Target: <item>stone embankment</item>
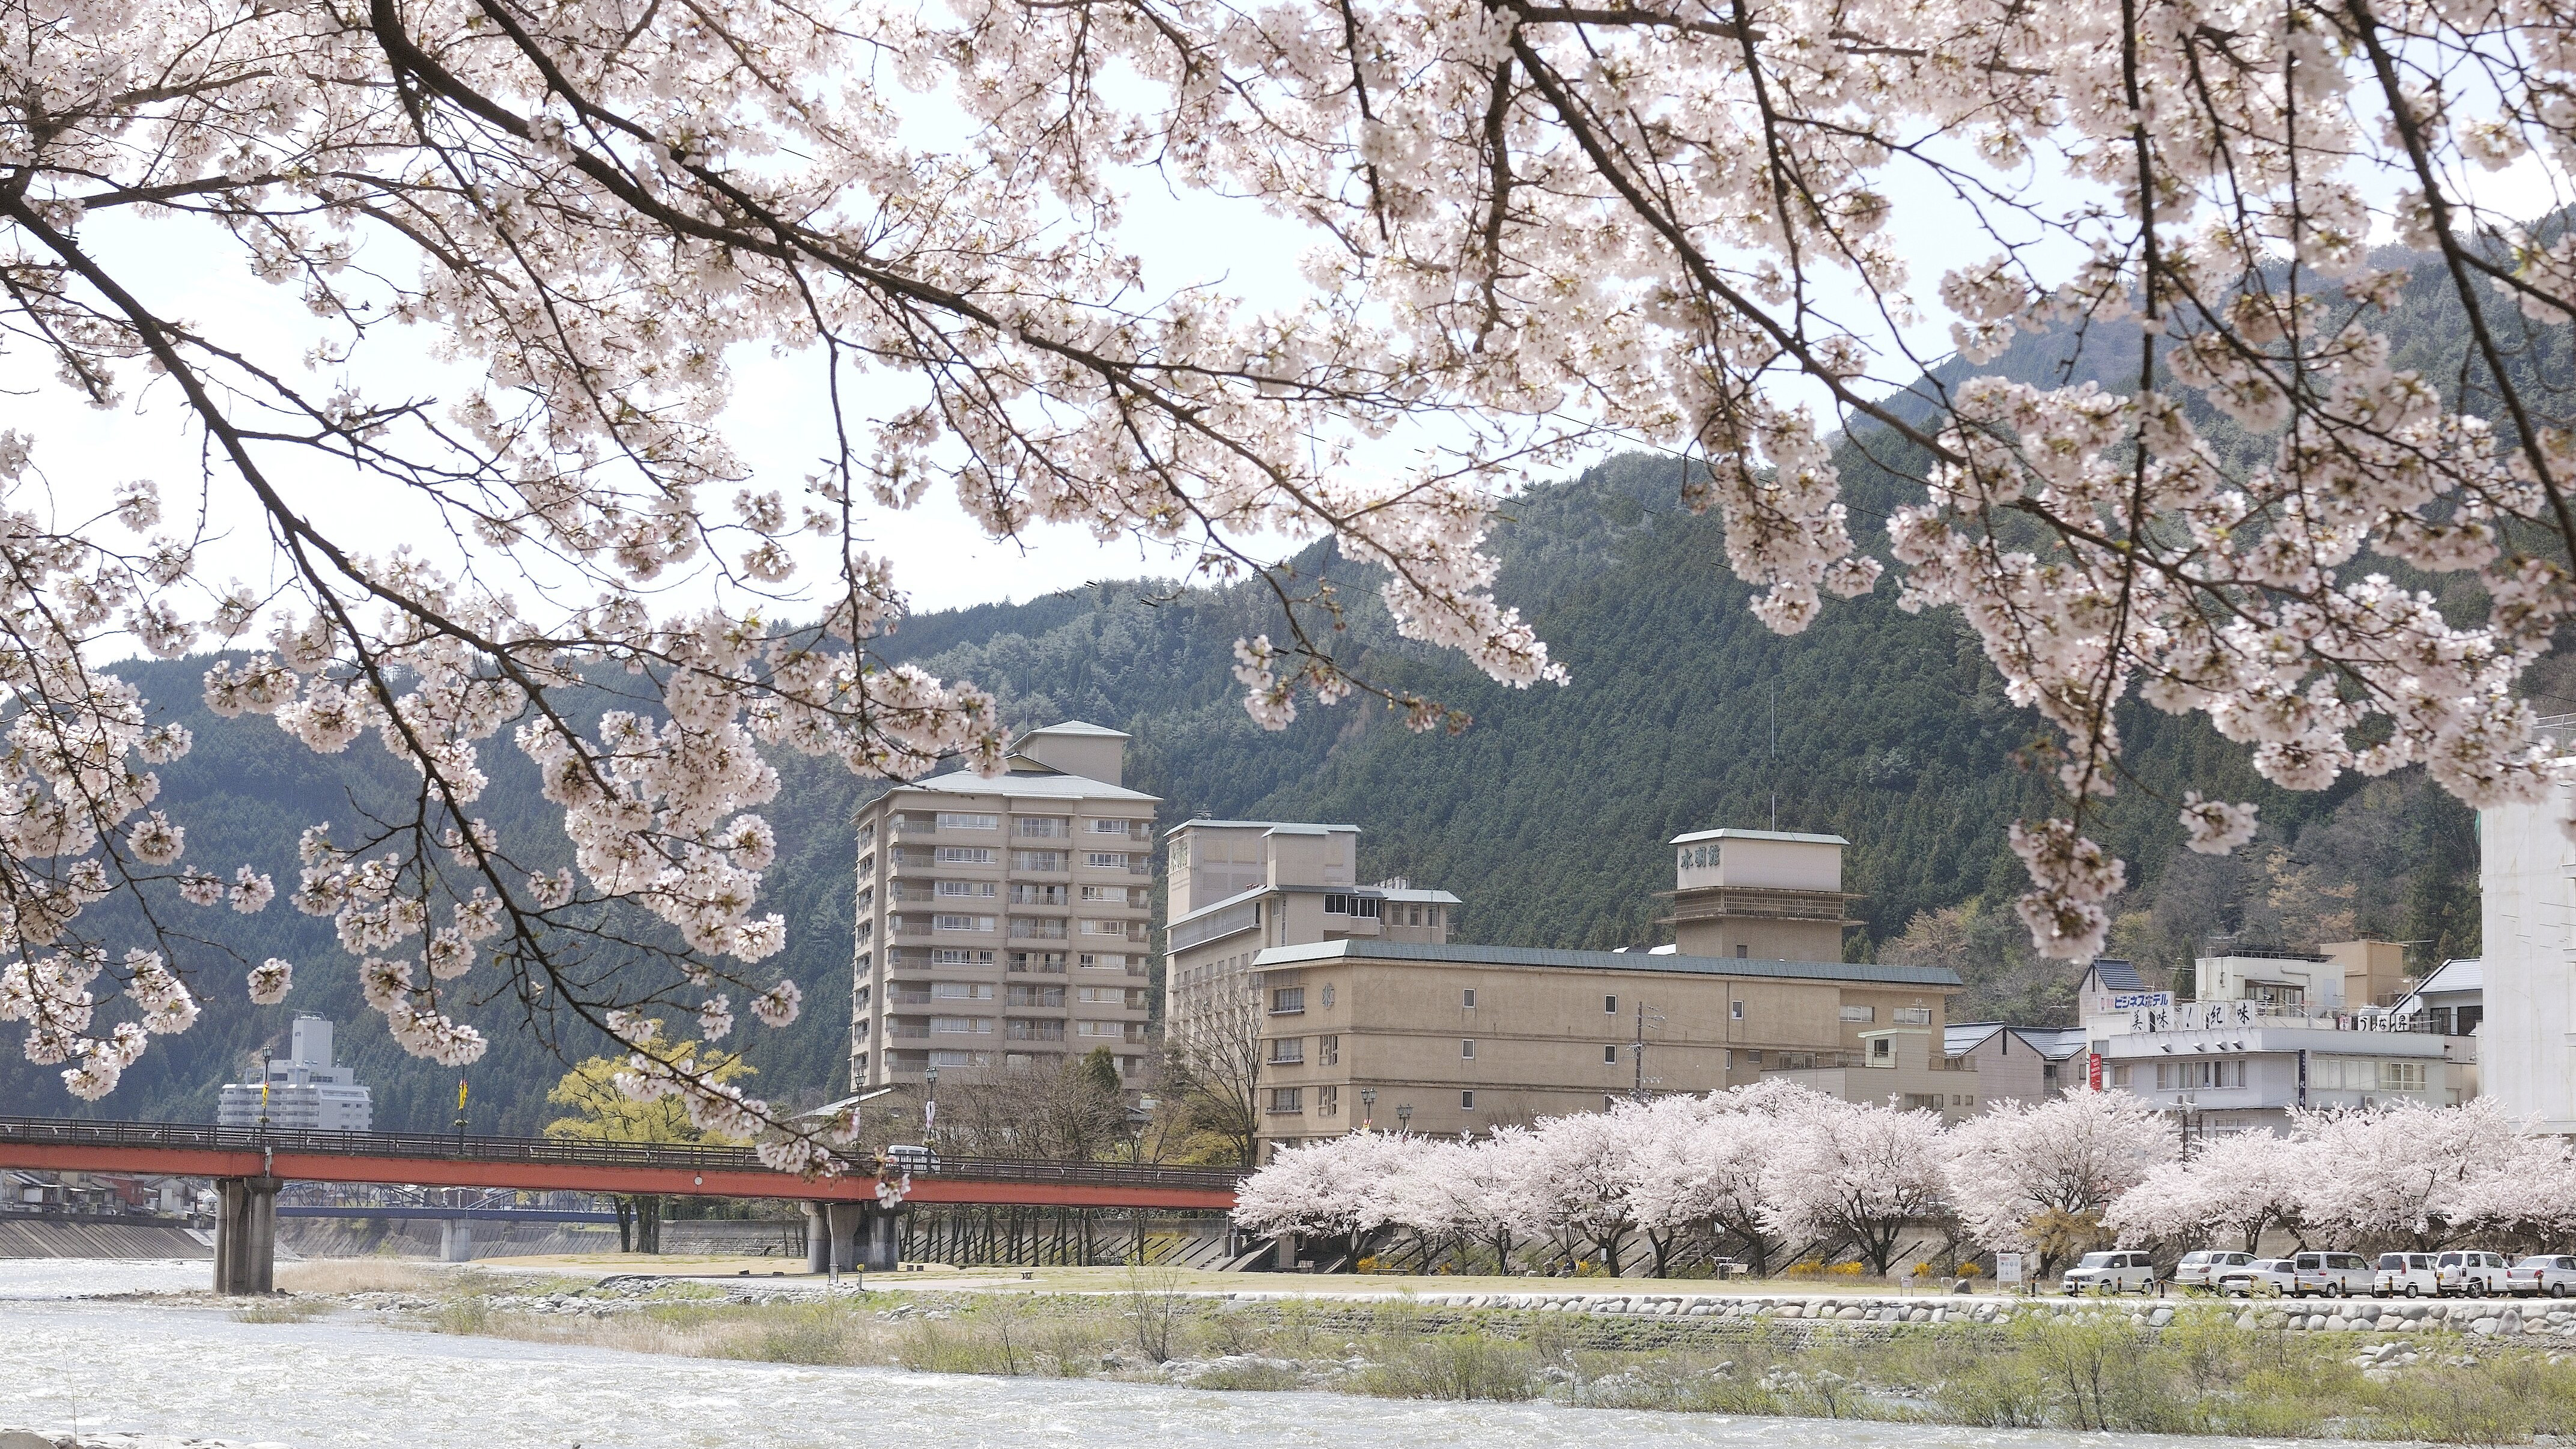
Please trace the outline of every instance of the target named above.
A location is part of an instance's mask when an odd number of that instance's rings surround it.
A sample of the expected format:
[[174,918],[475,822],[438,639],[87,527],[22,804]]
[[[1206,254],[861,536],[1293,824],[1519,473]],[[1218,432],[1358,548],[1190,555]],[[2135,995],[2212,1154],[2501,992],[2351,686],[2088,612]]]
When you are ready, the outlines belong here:
[[2028,1315],[2120,1312],[2140,1327],[2159,1328],[2171,1323],[2178,1308],[2193,1305],[2227,1307],[2240,1327],[2323,1332],[2451,1332],[2490,1337],[2576,1340],[2576,1300],[2349,1300],[2110,1297],[1930,1295],[1902,1298],[1863,1296],[1767,1296],[1653,1293],[1601,1294],[1430,1294],[1408,1294],[1408,1301],[1428,1309],[1549,1311],[1623,1317],[1771,1321],[1892,1327],[1907,1324],[2005,1324]]

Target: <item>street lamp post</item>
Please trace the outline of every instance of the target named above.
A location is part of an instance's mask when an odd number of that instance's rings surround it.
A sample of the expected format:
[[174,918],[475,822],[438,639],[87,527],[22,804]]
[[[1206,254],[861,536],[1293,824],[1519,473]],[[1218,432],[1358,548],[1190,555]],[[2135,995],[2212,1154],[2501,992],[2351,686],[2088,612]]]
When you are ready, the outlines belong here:
[[2195,1099],[2187,1094],[2177,1098],[2178,1116],[2180,1131],[2179,1152],[2182,1162],[2189,1163],[2196,1135],[2195,1130],[2200,1111]]
[[1379,1094],[1374,1087],[1363,1087],[1359,1094],[1364,1110],[1363,1130],[1373,1130],[1373,1106]]
[[923,1148],[935,1153],[936,1086],[938,1078],[938,1071],[934,1063],[925,1067],[925,1083],[926,1095],[924,1113]]
[[1410,1103],[1397,1105],[1397,1113],[1399,1120],[1399,1134],[1409,1131],[1409,1119],[1412,1114],[1413,1109]]

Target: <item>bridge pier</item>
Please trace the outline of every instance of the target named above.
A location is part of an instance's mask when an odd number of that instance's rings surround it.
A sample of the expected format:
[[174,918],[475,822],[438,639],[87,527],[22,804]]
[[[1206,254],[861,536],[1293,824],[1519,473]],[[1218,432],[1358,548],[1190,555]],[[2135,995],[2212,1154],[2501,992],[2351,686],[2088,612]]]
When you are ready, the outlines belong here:
[[261,1294],[274,1292],[276,1197],[281,1180],[272,1176],[221,1178],[217,1180],[218,1211],[214,1263],[214,1291],[220,1295]]
[[472,1221],[460,1219],[448,1219],[441,1223],[441,1261],[449,1263],[471,1262],[473,1245]]
[[888,1209],[873,1203],[850,1204],[857,1212],[855,1243],[860,1266],[869,1271],[892,1272],[898,1270],[900,1249],[899,1214],[902,1208]]
[[832,1239],[829,1219],[825,1204],[810,1199],[800,1203],[806,1222],[807,1271],[812,1274],[825,1274],[832,1268],[830,1259]]

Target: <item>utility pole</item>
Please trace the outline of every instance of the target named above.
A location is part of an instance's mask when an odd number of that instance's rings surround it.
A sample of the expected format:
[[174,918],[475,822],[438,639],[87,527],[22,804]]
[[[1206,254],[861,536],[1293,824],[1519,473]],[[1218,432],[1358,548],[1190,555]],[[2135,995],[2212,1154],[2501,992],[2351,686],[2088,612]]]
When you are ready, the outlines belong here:
[[1770,829],[1777,833],[1776,744],[1776,681],[1767,684],[1767,732],[1768,736],[1766,769],[1773,779],[1770,794]]
[[1665,1020],[1664,1015],[1640,1000],[1635,1009],[1635,1033],[1632,1048],[1634,1075],[1632,1100],[1641,1102],[1646,1099],[1648,1078],[1645,1071],[1646,1033],[1650,1024],[1658,1030]]

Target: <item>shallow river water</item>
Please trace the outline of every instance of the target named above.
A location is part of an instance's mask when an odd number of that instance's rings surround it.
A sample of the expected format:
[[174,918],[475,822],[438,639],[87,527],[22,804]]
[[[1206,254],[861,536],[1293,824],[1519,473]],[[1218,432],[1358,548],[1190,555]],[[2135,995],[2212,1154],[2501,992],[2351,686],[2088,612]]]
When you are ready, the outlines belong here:
[[1426,1446],[1495,1446],[1499,1449],[2041,1449],[2180,1449],[2219,1441],[1572,1409],[1558,1406],[1386,1401],[1313,1393],[1224,1393],[1121,1383],[996,1378],[704,1361],[413,1332],[334,1321],[247,1325],[218,1307],[143,1305],[78,1295],[203,1286],[207,1266],[0,1259],[0,1428],[201,1435],[319,1449],[789,1449],[897,1445],[910,1449],[1251,1449],[1421,1449]]

